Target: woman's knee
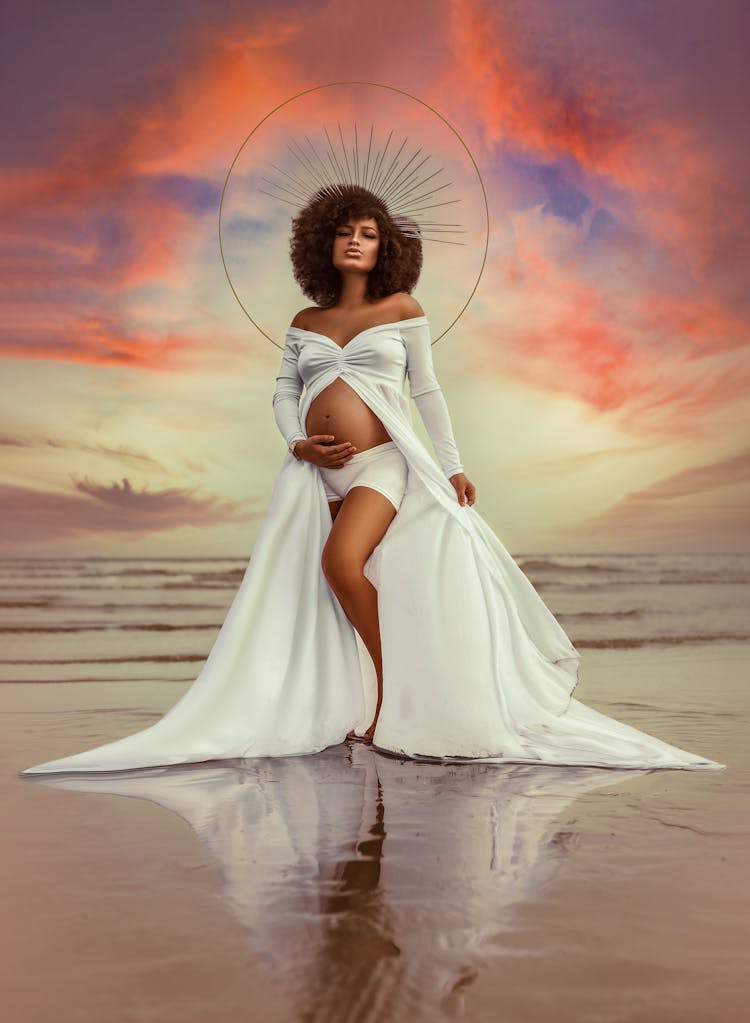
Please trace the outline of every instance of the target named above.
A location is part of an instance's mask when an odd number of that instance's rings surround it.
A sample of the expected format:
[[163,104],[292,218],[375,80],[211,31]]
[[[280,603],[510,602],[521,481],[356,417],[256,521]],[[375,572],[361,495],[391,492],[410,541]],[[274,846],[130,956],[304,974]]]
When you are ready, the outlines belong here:
[[341,591],[345,591],[357,587],[364,577],[362,565],[359,560],[336,549],[335,545],[326,545],[323,550],[321,560],[322,571],[332,588]]

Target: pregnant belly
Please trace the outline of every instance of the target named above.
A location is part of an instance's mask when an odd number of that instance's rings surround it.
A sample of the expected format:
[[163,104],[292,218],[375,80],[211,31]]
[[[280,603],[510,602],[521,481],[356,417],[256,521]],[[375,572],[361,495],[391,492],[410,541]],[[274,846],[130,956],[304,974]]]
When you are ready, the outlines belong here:
[[334,443],[351,442],[359,452],[392,439],[380,419],[348,384],[340,376],[320,392],[311,403],[306,418],[305,427],[308,437],[317,434],[329,434],[334,436]]

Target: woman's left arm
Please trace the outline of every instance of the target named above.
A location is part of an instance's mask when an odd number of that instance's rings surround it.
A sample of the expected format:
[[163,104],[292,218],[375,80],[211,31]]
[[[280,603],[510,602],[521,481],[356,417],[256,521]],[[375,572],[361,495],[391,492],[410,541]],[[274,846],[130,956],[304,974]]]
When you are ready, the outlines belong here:
[[460,504],[473,504],[476,496],[475,488],[465,475],[454,436],[449,412],[445,398],[435,373],[432,357],[430,330],[428,323],[400,327],[407,354],[407,371],[410,393],[421,416],[442,468],[455,490]]

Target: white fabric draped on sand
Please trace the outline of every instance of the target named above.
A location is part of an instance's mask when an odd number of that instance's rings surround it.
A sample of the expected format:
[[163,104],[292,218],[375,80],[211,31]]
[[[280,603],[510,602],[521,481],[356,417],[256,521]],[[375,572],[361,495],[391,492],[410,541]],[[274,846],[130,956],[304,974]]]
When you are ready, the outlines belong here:
[[[404,364],[395,364],[391,374],[370,371],[374,348],[365,331],[354,344],[319,343],[306,354],[317,363],[299,410],[302,424],[314,396],[340,375],[376,414],[409,463],[407,491],[396,516],[365,565],[365,574],[377,589],[385,689],[374,741],[376,748],[410,757],[463,758],[501,762],[636,768],[714,768],[724,766],[674,746],[591,709],[571,696],[578,679],[580,655],[530,582],[475,507],[459,505],[455,492],[415,432],[404,390]],[[99,747],[32,767],[21,773],[115,770],[233,758],[311,754],[343,741],[350,728],[362,734],[374,717],[377,681],[372,660],[330,589],[321,569],[321,554],[332,523],[318,467],[286,453],[247,569],[202,671],[183,697],[153,726]]]

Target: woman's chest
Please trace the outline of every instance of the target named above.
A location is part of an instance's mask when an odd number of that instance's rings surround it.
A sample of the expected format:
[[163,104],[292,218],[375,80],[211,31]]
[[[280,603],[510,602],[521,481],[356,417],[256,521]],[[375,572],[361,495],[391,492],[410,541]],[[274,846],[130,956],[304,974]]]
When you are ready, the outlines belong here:
[[390,380],[397,386],[402,386],[405,376],[407,358],[403,342],[400,336],[379,336],[375,342],[364,337],[355,339],[342,347],[327,338],[310,335],[301,339],[298,354],[298,370],[306,386],[318,376],[335,368],[348,369],[366,375],[371,375],[382,380]]

